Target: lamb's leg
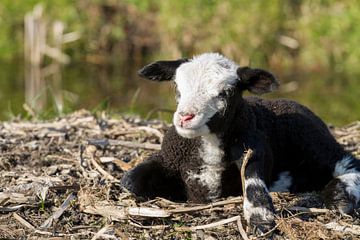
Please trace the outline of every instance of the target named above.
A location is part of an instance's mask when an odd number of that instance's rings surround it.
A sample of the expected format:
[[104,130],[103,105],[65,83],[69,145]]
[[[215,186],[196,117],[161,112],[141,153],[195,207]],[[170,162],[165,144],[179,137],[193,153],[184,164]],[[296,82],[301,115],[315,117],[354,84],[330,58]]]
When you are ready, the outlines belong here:
[[259,232],[264,233],[268,231],[275,226],[275,219],[273,203],[267,187],[261,173],[257,170],[259,166],[257,166],[256,162],[249,162],[247,165],[247,169],[245,172],[245,188],[243,208],[245,218],[250,225],[256,227]]
[[335,166],[333,173],[334,178],[329,182],[323,191],[323,195],[324,201],[327,207],[332,208],[338,209],[341,213],[346,214],[351,213],[354,209],[358,207],[360,199],[360,161],[352,156],[349,155],[338,161]]
[[[261,233],[267,232],[275,226],[275,213],[271,197],[265,183],[265,179],[271,169],[272,162],[269,155],[269,150],[261,137],[257,135],[252,135],[246,140],[244,144],[238,144],[237,151],[232,150],[232,157],[237,157],[240,148],[244,146],[251,149],[252,153],[247,162],[245,167],[244,182],[244,201],[243,206],[244,216],[250,226],[256,227],[257,230]],[[240,161],[239,168],[243,165]]]
[[165,169],[161,164],[162,156],[155,154],[150,157],[140,164],[125,174],[121,180],[121,185],[138,196],[143,197],[147,199],[152,199],[156,197],[163,197],[168,199],[181,201],[186,200],[185,195],[185,190],[184,185],[179,175],[175,173],[168,169]]

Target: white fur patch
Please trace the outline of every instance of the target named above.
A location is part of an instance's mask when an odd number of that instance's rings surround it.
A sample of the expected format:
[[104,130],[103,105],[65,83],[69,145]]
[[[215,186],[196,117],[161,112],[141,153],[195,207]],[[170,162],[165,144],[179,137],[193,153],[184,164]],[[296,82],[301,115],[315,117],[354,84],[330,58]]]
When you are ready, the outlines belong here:
[[[255,214],[261,216],[262,220],[270,221],[274,220],[274,216],[273,212],[264,207],[254,207],[252,203],[251,203],[245,196],[243,205],[244,215],[245,219],[249,222],[252,215]],[[267,194],[269,193],[265,183],[264,181],[258,178],[247,178],[249,179],[245,179],[245,190],[246,192],[247,187],[251,185],[252,186],[257,186],[263,189],[264,189]]]
[[195,129],[188,129],[180,127],[175,125],[177,133],[181,136],[185,138],[194,138],[200,136],[208,135],[210,132],[209,128],[205,124],[199,128]]
[[201,184],[209,189],[209,199],[214,199],[219,197],[221,193],[221,180],[222,174],[224,170],[224,167],[222,163],[222,159],[224,156],[224,151],[220,148],[221,142],[215,134],[210,134],[202,137],[202,146],[200,152],[200,157],[203,159],[204,163],[200,170],[200,173],[189,173],[189,179],[196,179]]
[[291,177],[289,172],[288,171],[284,171],[284,172],[279,173],[278,180],[275,181],[271,184],[270,189],[271,192],[288,192],[292,184],[292,177]]
[[249,222],[252,215],[258,215],[264,220],[269,221],[269,222],[274,220],[274,216],[273,212],[264,207],[254,207],[252,203],[246,198],[244,200],[243,206],[244,216],[248,223]]
[[202,148],[200,152],[201,157],[205,163],[206,164],[213,165],[217,165],[221,163],[224,156],[224,151],[220,148],[221,143],[219,138],[214,134],[208,134],[210,135],[203,136],[202,139]]
[[349,195],[354,196],[356,202],[354,203],[356,204],[359,202],[360,198],[360,173],[348,173],[337,177],[339,180],[345,184],[346,184],[346,190]]
[[267,187],[264,181],[259,178],[247,178],[249,179],[245,179],[245,190],[248,186],[253,185],[255,185],[260,187],[266,190],[267,193],[268,191]]
[[[178,132],[181,136],[190,138],[193,137],[200,136],[207,132],[206,125],[210,118],[218,112],[223,111],[226,107],[226,103],[220,98],[218,96],[221,91],[234,85],[238,77],[236,71],[239,66],[234,62],[219,54],[215,53],[206,53],[195,57],[188,62],[181,64],[177,70],[174,80],[180,95],[176,112],[174,114],[173,122]],[[180,123],[181,113],[186,114],[194,114],[194,118],[190,121],[186,122],[182,127]]]
[[351,162],[354,161],[354,157],[350,156],[352,155],[346,155],[348,156],[344,156],[344,158],[337,162],[335,166],[334,173],[333,171],[333,176],[336,177],[340,176],[344,174],[351,173],[358,173],[357,169],[351,168]]

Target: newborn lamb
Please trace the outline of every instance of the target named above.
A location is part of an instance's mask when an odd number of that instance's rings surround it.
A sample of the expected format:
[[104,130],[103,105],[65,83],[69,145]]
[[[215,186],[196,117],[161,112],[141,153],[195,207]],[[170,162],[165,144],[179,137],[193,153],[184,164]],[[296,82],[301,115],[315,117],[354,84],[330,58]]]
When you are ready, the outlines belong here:
[[[158,61],[146,66],[139,71],[141,77],[155,81],[175,81],[177,108],[173,118],[174,126],[169,129],[165,135],[161,150],[153,155],[124,175],[121,181],[123,186],[135,194],[146,198],[163,197],[178,201],[205,202],[218,198],[242,194],[242,186],[246,192],[243,207],[244,215],[249,224],[262,232],[269,230],[275,225],[274,216],[274,208],[268,191],[283,191],[298,192],[323,190],[324,201],[328,207],[334,207],[343,213],[350,213],[358,204],[360,197],[360,162],[342,148],[336,141],[322,120],[307,108],[291,100],[266,100],[256,97],[242,97],[245,90],[258,94],[270,92],[278,87],[278,83],[274,76],[265,70],[240,66],[222,55],[215,53],[207,53],[188,59],[181,59],[173,61]],[[249,148],[254,152],[246,164],[243,187],[241,182],[240,169],[245,153]]]

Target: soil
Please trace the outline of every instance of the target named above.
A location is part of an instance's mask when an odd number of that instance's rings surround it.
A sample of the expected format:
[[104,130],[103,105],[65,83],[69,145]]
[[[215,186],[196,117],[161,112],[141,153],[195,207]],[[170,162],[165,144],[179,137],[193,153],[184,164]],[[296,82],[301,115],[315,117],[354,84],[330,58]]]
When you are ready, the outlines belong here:
[[[149,121],[134,117],[93,114],[84,110],[50,121],[24,121],[16,120],[0,123],[0,239],[187,239],[310,239],[360,239],[360,216],[357,210],[350,216],[345,216],[335,211],[325,209],[319,194],[315,192],[302,194],[272,193],[273,200],[277,211],[277,227],[263,236],[256,235],[247,227],[242,214],[242,197],[233,197],[219,200],[207,205],[198,205],[187,203],[176,203],[160,198],[149,201],[138,199],[120,187],[119,180],[123,173],[139,163],[160,147],[163,135],[169,126],[160,120]],[[348,150],[360,158],[360,121],[340,128],[330,127],[336,139]]]

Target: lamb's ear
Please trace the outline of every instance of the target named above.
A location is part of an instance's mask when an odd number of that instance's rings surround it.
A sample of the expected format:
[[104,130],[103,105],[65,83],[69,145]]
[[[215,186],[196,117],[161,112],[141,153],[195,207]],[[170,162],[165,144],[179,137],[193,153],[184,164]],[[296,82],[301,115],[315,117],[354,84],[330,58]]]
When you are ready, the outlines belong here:
[[261,69],[253,69],[249,67],[239,67],[237,70],[237,74],[239,78],[240,84],[240,86],[244,89],[248,90],[253,93],[257,94],[261,94],[271,92],[277,89],[279,85],[278,81],[276,79],[271,73]]
[[144,78],[154,81],[166,81],[173,80],[174,76],[175,76],[176,70],[181,64],[186,62],[189,60],[185,59],[178,59],[180,60],[168,61],[158,61],[145,66],[141,69],[138,72],[139,75]]

